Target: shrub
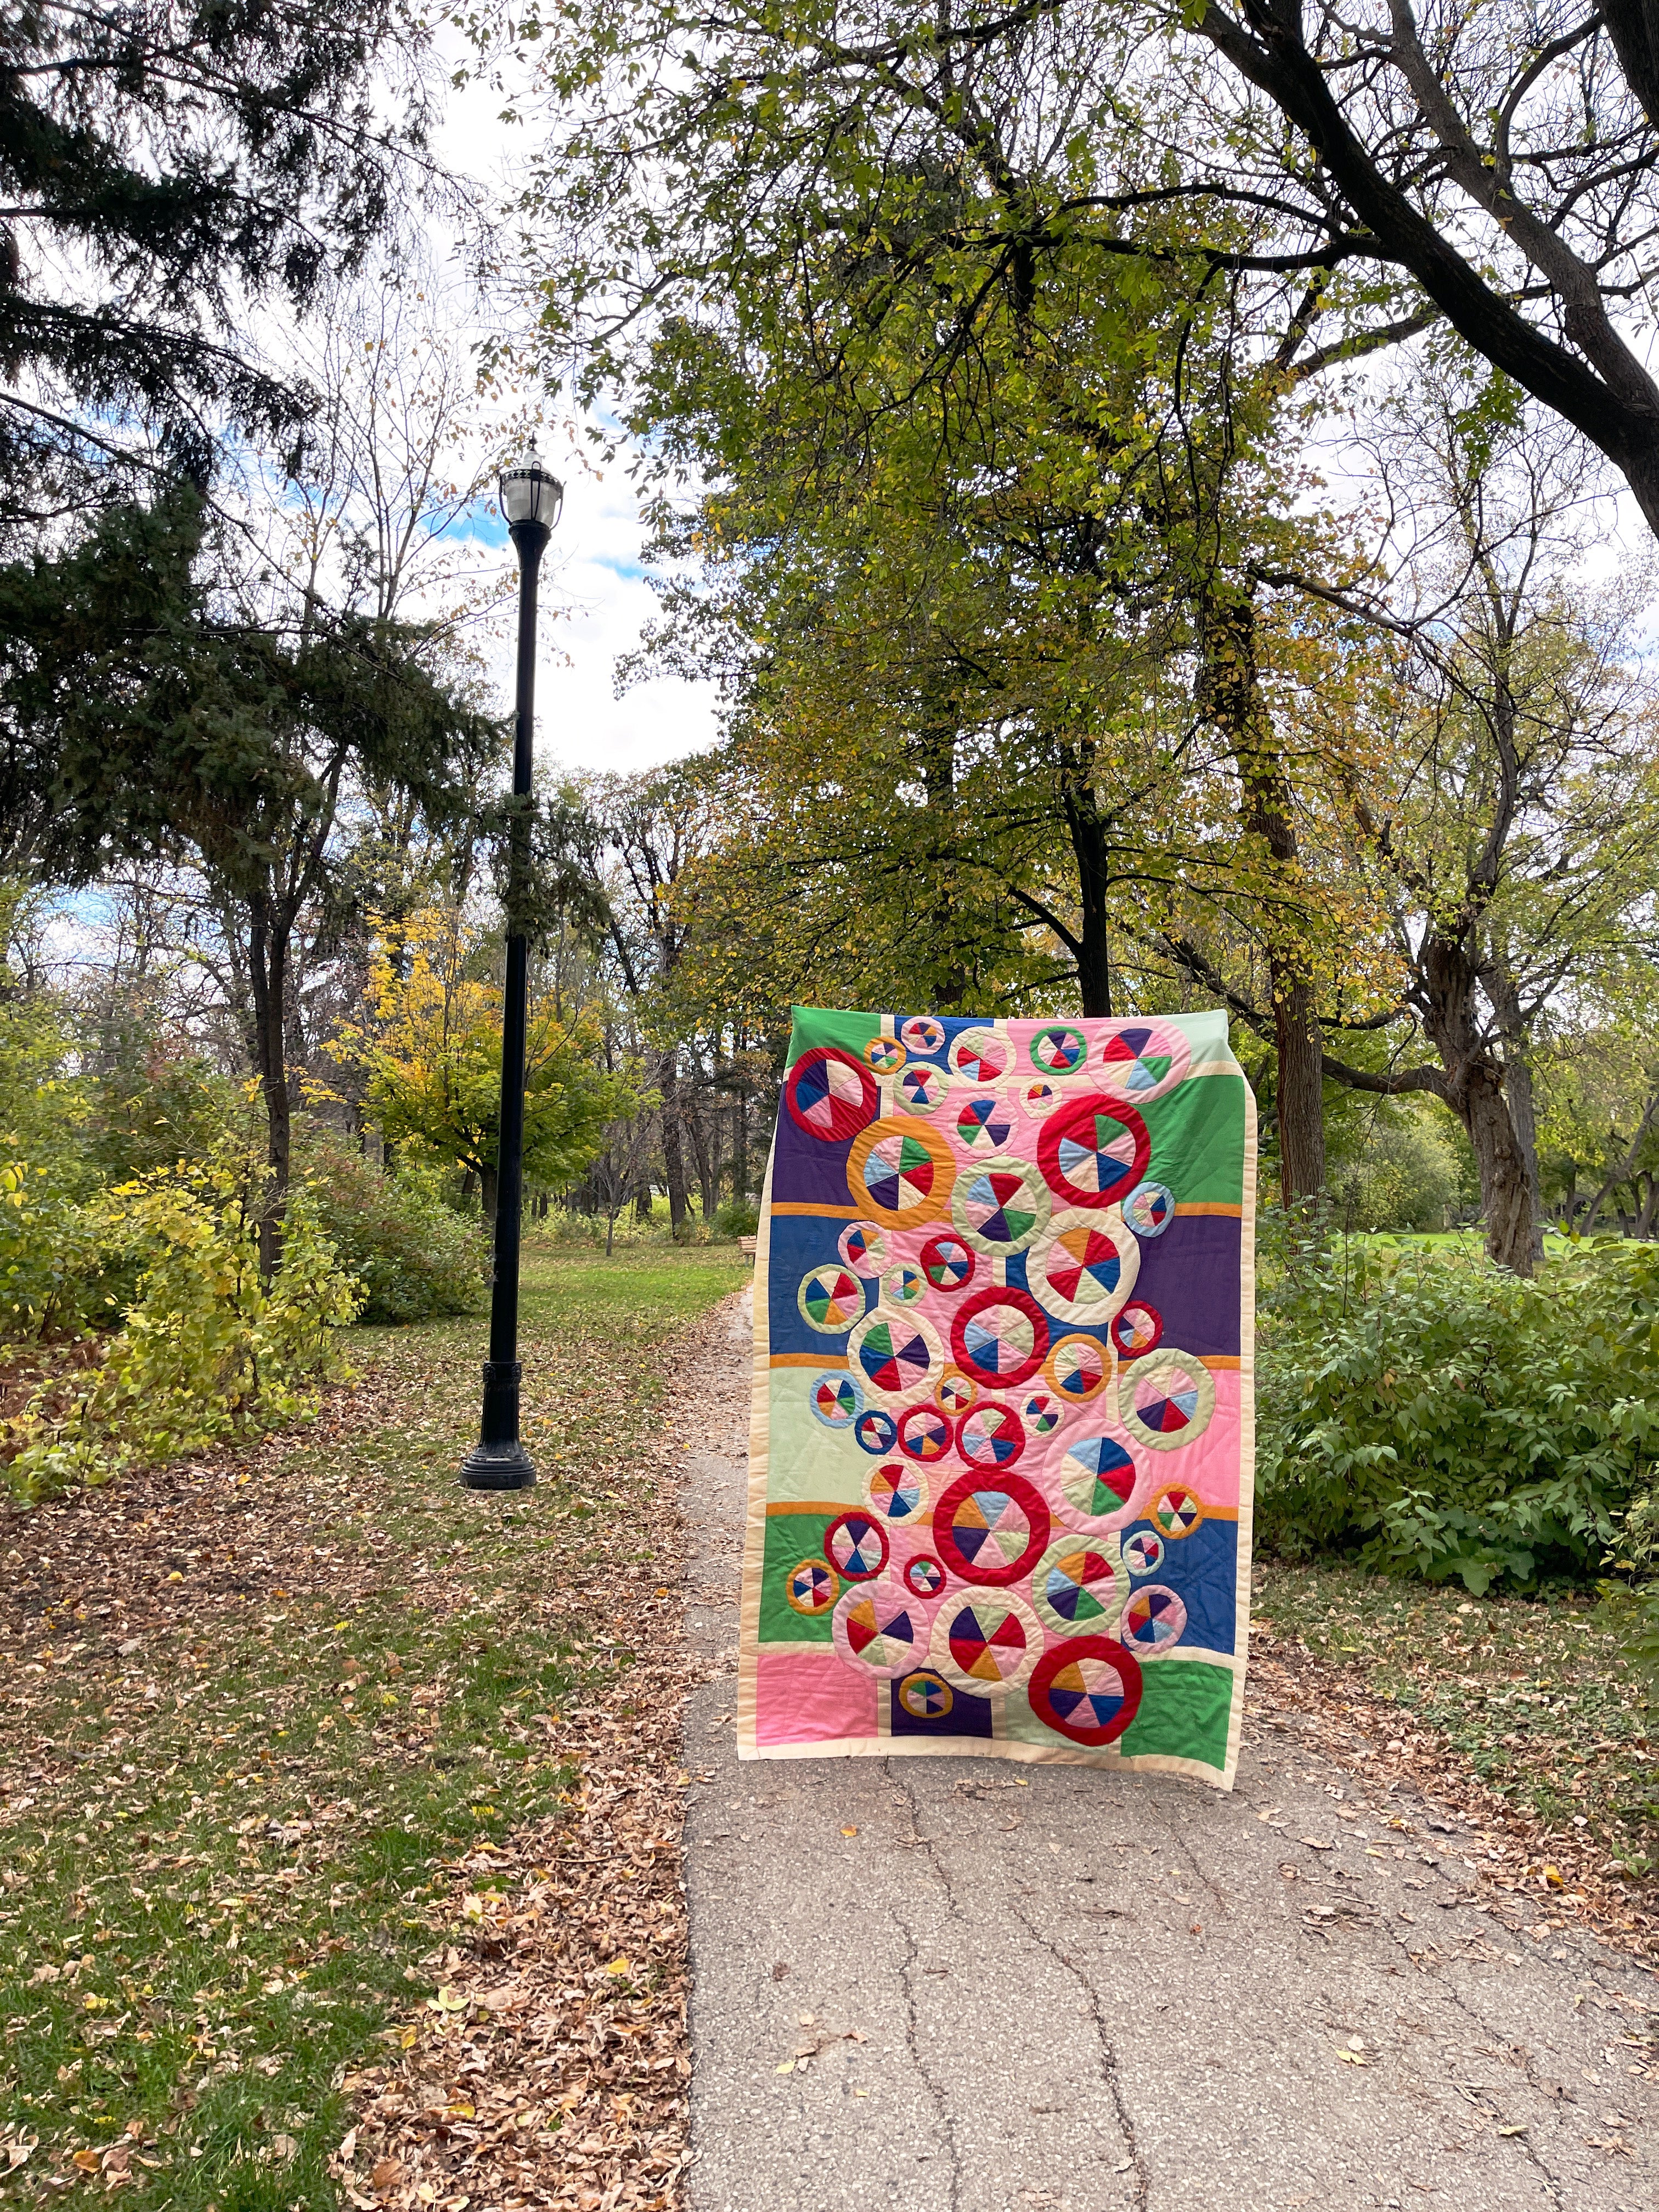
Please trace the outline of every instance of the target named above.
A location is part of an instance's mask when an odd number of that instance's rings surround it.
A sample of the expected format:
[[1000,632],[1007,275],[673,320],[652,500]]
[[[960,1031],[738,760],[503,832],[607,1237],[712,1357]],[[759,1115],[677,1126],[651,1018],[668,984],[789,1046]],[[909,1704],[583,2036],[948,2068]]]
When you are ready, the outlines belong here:
[[752,1200],[726,1200],[720,1205],[714,1216],[712,1226],[716,1235],[726,1237],[737,1237],[757,1234],[759,1222],[758,1206]]
[[225,1170],[210,1177],[198,1170],[194,1186],[181,1175],[158,1175],[105,1194],[88,1208],[100,1255],[139,1255],[134,1294],[100,1360],[84,1370],[67,1399],[58,1384],[43,1384],[0,1433],[9,1485],[19,1497],[31,1498],[296,1417],[315,1403],[315,1383],[342,1370],[333,1331],[352,1317],[360,1293],[316,1225],[299,1211],[288,1237],[283,1267],[269,1286],[259,1280],[256,1235],[238,1174]]
[[1619,1546],[1628,1512],[1650,1486],[1659,1423],[1659,1249],[1603,1241],[1550,1262],[1537,1281],[1525,1282],[1462,1250],[1418,1252],[1300,1233],[1282,1219],[1265,1226],[1259,1360],[1257,1526],[1267,1542],[1290,1554],[1326,1549],[1356,1551],[1365,1565],[1441,1580],[1458,1576],[1475,1595],[1502,1581],[1526,1589],[1548,1573],[1589,1580]]
[[342,1266],[362,1286],[362,1304],[357,1318],[371,1322],[399,1323],[476,1310],[486,1282],[487,1244],[477,1221],[465,1221],[444,1201],[441,1171],[410,1164],[389,1176],[343,1140],[326,1131],[313,1128],[304,1133],[293,1208],[331,1243]]

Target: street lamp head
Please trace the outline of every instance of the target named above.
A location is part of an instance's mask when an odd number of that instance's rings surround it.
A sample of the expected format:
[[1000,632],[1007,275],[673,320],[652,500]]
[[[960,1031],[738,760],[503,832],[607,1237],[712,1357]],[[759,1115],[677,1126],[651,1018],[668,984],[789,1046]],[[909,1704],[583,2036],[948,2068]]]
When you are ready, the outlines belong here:
[[510,527],[530,524],[549,532],[557,524],[562,503],[562,484],[543,465],[533,447],[522,463],[501,472],[498,483],[501,509]]

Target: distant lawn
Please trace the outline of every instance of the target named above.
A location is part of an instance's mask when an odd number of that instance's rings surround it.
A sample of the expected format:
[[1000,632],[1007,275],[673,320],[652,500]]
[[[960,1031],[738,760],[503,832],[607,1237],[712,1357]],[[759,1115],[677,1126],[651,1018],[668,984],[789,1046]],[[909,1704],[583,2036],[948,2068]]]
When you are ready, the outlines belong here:
[[544,1479],[532,1492],[494,1498],[459,1492],[455,1473],[476,1436],[483,1319],[352,1332],[367,1385],[306,1431],[0,1520],[5,1703],[0,1731],[0,2176],[15,2161],[24,2187],[125,2179],[126,2201],[161,2212],[279,2212],[337,2203],[326,2165],[350,2121],[339,2084],[431,1986],[432,1911],[460,1856],[556,1808],[574,1776],[551,1746],[547,1716],[614,1681],[629,1660],[626,1580],[652,1573],[646,1504],[661,1484],[660,1346],[749,1274],[735,1247],[635,1243],[604,1255],[528,1248],[522,1297],[526,1439]]

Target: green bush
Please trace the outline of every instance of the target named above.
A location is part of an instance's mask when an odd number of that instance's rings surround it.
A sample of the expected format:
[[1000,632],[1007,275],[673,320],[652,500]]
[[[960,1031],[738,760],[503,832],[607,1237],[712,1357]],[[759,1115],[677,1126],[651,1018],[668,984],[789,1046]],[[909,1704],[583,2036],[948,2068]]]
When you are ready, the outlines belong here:
[[1526,1589],[1547,1575],[1590,1581],[1620,1548],[1628,1514],[1650,1488],[1659,1436],[1659,1249],[1604,1240],[1547,1262],[1536,1281],[1526,1282],[1462,1249],[1406,1252],[1385,1243],[1325,1238],[1279,1219],[1264,1224],[1259,1346],[1257,1528],[1266,1543],[1290,1555],[1322,1550],[1356,1552],[1364,1565],[1440,1580],[1458,1577],[1477,1595],[1502,1582]]
[[303,1133],[294,1206],[334,1247],[341,1265],[362,1286],[362,1304],[357,1318],[370,1322],[399,1323],[474,1310],[481,1302],[486,1281],[487,1243],[476,1219],[465,1221],[444,1201],[441,1171],[410,1164],[389,1176],[344,1140],[323,1129],[310,1129]]
[[731,1237],[757,1235],[759,1224],[758,1205],[751,1200],[726,1200],[718,1207],[713,1218],[712,1226],[716,1235]]
[[95,1363],[75,1373],[70,1390],[56,1380],[40,1385],[18,1414],[0,1424],[0,1455],[13,1492],[27,1500],[296,1417],[315,1403],[315,1384],[342,1370],[335,1330],[352,1317],[360,1293],[313,1221],[298,1208],[286,1242],[283,1265],[270,1285],[259,1279],[256,1231],[240,1165],[148,1177],[102,1194],[86,1209],[94,1249],[136,1267],[135,1292]]

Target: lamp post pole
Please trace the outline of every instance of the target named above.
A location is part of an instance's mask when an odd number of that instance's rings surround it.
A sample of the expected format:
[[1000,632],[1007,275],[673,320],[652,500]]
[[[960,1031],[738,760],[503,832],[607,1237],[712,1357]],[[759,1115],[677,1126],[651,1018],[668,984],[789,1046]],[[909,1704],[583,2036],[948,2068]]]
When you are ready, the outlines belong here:
[[502,473],[500,495],[520,567],[513,792],[524,804],[515,810],[509,824],[506,960],[501,1098],[489,1347],[484,1367],[480,1441],[462,1465],[461,1481],[468,1488],[506,1492],[533,1486],[536,1472],[520,1437],[520,1366],[517,1342],[522,1191],[522,1164],[527,1012],[527,939],[522,929],[523,902],[528,880],[533,753],[533,704],[538,580],[540,561],[562,504],[562,488],[532,453],[525,465]]

